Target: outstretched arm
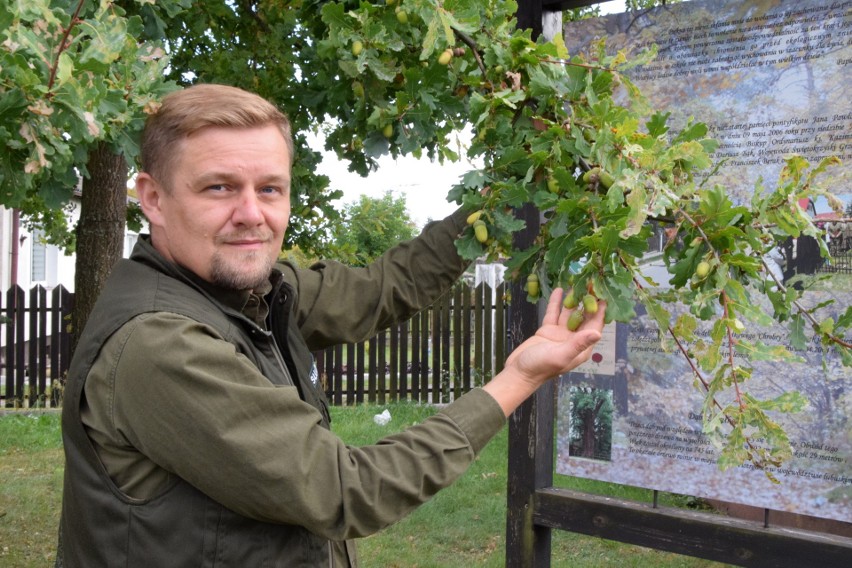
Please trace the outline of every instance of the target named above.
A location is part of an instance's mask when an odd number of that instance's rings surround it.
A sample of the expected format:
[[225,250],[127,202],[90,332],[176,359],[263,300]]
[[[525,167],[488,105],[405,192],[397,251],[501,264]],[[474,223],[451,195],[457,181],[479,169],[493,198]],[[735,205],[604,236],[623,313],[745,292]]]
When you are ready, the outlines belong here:
[[567,330],[567,321],[572,311],[562,306],[562,288],[556,288],[551,295],[542,324],[534,336],[529,338],[516,348],[507,359],[505,368],[482,388],[498,402],[507,417],[543,384],[553,378],[571,370],[590,358],[593,345],[600,340],[604,321],[605,305],[592,317],[587,316],[582,325],[574,332]]

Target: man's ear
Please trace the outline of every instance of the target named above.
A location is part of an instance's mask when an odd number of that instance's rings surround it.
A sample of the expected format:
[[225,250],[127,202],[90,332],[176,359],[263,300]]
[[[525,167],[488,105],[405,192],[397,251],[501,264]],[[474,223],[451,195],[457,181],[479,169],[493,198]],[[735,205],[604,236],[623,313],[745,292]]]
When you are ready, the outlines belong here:
[[164,220],[161,204],[164,193],[164,189],[155,179],[145,172],[141,172],[137,175],[136,182],[136,191],[140,206],[147,219],[152,227],[163,226]]

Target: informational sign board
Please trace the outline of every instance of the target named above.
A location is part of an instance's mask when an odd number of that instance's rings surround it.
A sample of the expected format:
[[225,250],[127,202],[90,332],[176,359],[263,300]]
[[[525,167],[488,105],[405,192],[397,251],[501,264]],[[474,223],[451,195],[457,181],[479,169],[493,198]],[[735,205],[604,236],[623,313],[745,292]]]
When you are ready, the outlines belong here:
[[[852,370],[825,353],[818,340],[798,351],[785,344],[786,328],[748,325],[748,339],[786,346],[801,357],[801,362],[744,361],[755,369],[744,389],[760,398],[769,399],[795,389],[809,400],[805,413],[772,415],[790,436],[795,456],[770,472],[781,482],[777,484],[748,464],[722,472],[716,464],[720,449],[703,433],[702,408],[704,396],[686,359],[678,352],[662,348],[655,323],[640,312],[631,324],[611,324],[589,363],[560,379],[557,427],[557,473],[590,478],[831,519],[852,522]],[[632,70],[630,76],[656,109],[672,111],[670,122],[676,130],[692,117],[707,124],[722,146],[715,157],[727,159],[715,180],[744,202],[749,198],[760,178],[767,187],[776,183],[785,155],[800,154],[815,164],[824,156],[835,155],[845,162],[825,179],[848,204],[850,200],[849,172],[852,161],[852,76],[852,2],[818,0],[692,1],[637,13],[619,14],[566,25],[565,36],[570,53],[584,51],[596,38],[606,36],[609,53],[623,48],[632,53],[655,42],[660,54],[652,64]],[[829,303],[820,313],[841,313],[852,303],[851,274],[828,279],[804,297],[809,307]],[[686,307],[670,306],[674,319]],[[827,211],[827,204],[815,204],[814,212]],[[665,278],[655,273],[654,281],[665,282]]]
[[656,44],[659,53],[652,62],[627,73],[656,108],[672,112],[670,123],[682,126],[691,116],[709,125],[713,136],[723,143],[716,157],[728,159],[718,180],[748,198],[760,176],[768,183],[775,182],[785,155],[800,154],[815,163],[824,156],[838,156],[845,165],[832,171],[836,179],[845,179],[841,191],[850,196],[849,175],[852,170],[852,108],[849,89],[852,64],[852,4],[848,1],[816,0],[748,0],[693,0],[648,10],[613,15],[566,24],[565,40],[571,54],[585,51],[596,39],[605,37],[610,54],[623,48],[630,56]]

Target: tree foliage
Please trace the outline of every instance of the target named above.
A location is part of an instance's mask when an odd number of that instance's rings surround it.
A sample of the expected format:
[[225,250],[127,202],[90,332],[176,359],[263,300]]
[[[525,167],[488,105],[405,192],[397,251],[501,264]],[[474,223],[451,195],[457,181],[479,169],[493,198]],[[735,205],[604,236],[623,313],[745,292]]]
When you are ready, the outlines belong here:
[[336,259],[354,266],[366,266],[390,248],[400,242],[413,238],[416,234],[416,225],[412,220],[406,207],[405,196],[394,196],[391,191],[386,191],[382,197],[375,198],[364,195],[360,196],[359,200],[345,206],[341,223],[335,227],[333,240]]
[[[463,151],[482,168],[469,172],[451,192],[452,199],[480,212],[479,223],[457,242],[463,256],[506,260],[513,279],[538,278],[535,300],[557,284],[606,303],[608,321],[631,321],[636,301],[642,302],[674,346],[692,364],[697,384],[706,392],[705,431],[726,437],[722,466],[749,461],[759,465],[775,464],[791,455],[789,441],[771,414],[800,409],[804,401],[793,393],[765,402],[748,394],[749,359],[795,357],[788,349],[745,340],[746,326],[776,320],[790,326],[789,345],[798,347],[816,335],[831,354],[852,365],[848,336],[852,307],[832,319],[802,305],[800,293],[774,280],[763,258],[788,236],[822,235],[798,203],[802,198],[833,197],[819,186],[819,175],[833,164],[832,158],[815,165],[791,156],[776,185],[764,187],[758,180],[751,202],[736,202],[723,187],[706,183],[717,144],[699,120],[672,132],[665,109],[654,109],[624,74],[654,56],[653,50],[643,54],[609,53],[603,42],[585,54],[569,53],[560,37],[545,43],[516,28],[514,3],[492,0],[397,0],[355,1],[211,0],[196,2],[102,1],[92,13],[100,21],[124,25],[145,42],[117,41],[128,57],[100,61],[86,45],[103,42],[67,14],[44,37],[60,38],[69,26],[79,31],[79,52],[67,49],[73,65],[37,55],[38,27],[16,36],[14,51],[4,42],[4,76],[9,57],[23,79],[42,86],[32,95],[5,96],[18,82],[4,83],[3,116],[27,108],[29,127],[6,121],[0,135],[29,171],[15,173],[13,162],[3,165],[4,189],[18,176],[32,195],[51,196],[49,183],[24,177],[50,171],[67,182],[72,172],[58,156],[73,155],[74,145],[62,141],[66,135],[86,143],[109,131],[118,147],[133,151],[129,136],[141,115],[130,110],[144,109],[166,85],[159,80],[114,82],[119,71],[143,78],[164,69],[148,43],[165,35],[170,59],[169,78],[178,83],[223,82],[250,89],[276,102],[291,116],[299,148],[294,169],[294,203],[289,242],[321,252],[329,243],[336,212],[330,202],[340,197],[316,171],[319,155],[305,145],[305,133],[322,130],[327,147],[363,175],[376,167],[378,156],[406,154],[455,161]],[[642,273],[639,262],[647,251],[648,220],[667,223],[675,236],[663,254],[674,287],[662,293]],[[514,211],[530,203],[544,214],[533,244],[517,251],[512,235],[525,227]],[[79,87],[91,115],[64,109],[52,75]],[[470,124],[475,135],[470,147],[460,148],[453,133]],[[699,339],[694,333],[700,319],[712,322],[710,338]],[[51,144],[27,145],[36,132],[54,132]],[[688,313],[672,318],[666,306],[670,301],[691,307]],[[759,310],[758,294],[770,299],[771,314]],[[51,130],[60,115],[69,115],[70,125]],[[36,58],[37,73],[28,73],[22,63]],[[768,441],[760,447],[751,442],[755,437]],[[53,114],[39,105],[55,105]]]
[[[166,60],[162,44],[138,41],[144,30],[142,18],[109,1],[89,2],[81,0],[31,0],[26,2],[5,2],[0,7],[0,144],[0,205],[21,210],[27,219],[44,228],[49,241],[73,249],[75,235],[69,230],[65,208],[81,178],[89,176],[86,168],[89,152],[101,143],[132,160],[137,153],[136,133],[140,130],[145,114],[153,109],[164,92],[171,88],[164,78]],[[166,0],[147,7],[151,11],[175,15],[186,0]]]

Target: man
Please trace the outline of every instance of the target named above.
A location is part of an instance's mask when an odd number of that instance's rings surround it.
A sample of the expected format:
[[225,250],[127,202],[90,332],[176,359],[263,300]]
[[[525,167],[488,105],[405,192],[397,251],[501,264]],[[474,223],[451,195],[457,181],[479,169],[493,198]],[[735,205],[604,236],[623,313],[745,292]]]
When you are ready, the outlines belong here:
[[66,467],[62,517],[63,565],[68,568],[106,566],[355,566],[357,561],[350,539],[368,535],[398,520],[459,477],[488,440],[501,428],[507,416],[545,381],[583,362],[600,336],[602,314],[586,322],[579,332],[567,332],[560,291],[552,297],[542,329],[511,355],[504,370],[485,386],[465,395],[422,424],[370,446],[350,449],[331,433],[324,396],[317,386],[311,351],[336,343],[359,341],[431,304],[459,275],[466,265],[455,253],[454,240],[465,225],[463,211],[426,228],[420,237],[392,249],[371,267],[354,269],[323,262],[307,270],[275,265],[289,218],[292,145],[287,119],[261,97],[225,86],[200,85],[169,95],[145,127],[136,193],[150,224],[150,239],[142,237],[129,260],[118,263],[87,324],[71,365],[63,414]]

